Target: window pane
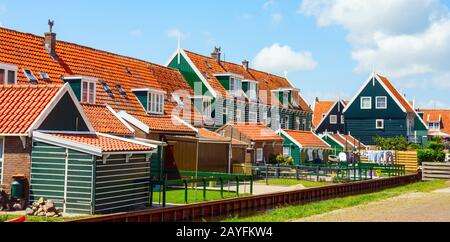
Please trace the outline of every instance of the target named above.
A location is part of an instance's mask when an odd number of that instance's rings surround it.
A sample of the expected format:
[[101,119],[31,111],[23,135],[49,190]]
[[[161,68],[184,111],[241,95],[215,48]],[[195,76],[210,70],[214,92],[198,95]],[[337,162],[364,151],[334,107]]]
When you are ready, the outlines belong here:
[[[7,84],[15,84],[16,76],[16,72],[14,71],[8,71],[8,77]],[[0,79],[1,81],[1,77]]]
[[0,84],[4,84],[5,82],[4,83],[5,77],[5,70],[1,69],[0,70]]
[[0,160],[3,159],[3,148],[4,144],[3,146],[4,139],[1,139],[0,137]]
[[89,83],[89,103],[93,104],[94,102],[95,104],[95,83]]
[[87,102],[88,100],[88,83],[84,82],[82,82],[82,102]]

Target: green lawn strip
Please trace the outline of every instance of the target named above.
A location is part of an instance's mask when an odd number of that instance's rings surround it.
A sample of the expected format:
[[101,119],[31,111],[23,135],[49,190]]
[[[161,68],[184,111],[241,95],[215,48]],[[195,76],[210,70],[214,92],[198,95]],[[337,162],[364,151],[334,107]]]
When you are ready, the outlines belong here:
[[[82,219],[92,217],[94,216],[85,215],[87,216],[69,217],[51,217],[33,216],[27,216],[26,222],[61,222],[74,220],[78,219]],[[0,214],[0,222],[16,219],[23,216],[24,215],[14,215]]]
[[[330,183],[324,182],[317,182],[300,180],[292,179],[269,179],[269,185],[278,186],[289,186],[302,185],[307,188],[316,187],[318,187],[330,185]],[[261,184],[266,184],[266,181],[264,180],[261,180],[256,182],[256,183]]]
[[288,207],[278,209],[265,213],[261,215],[244,218],[231,218],[224,221],[226,222],[284,222],[296,219],[300,219],[316,215],[327,213],[336,210],[361,205],[394,197],[413,192],[427,192],[448,187],[447,182],[445,181],[432,181],[428,182],[420,182],[395,188],[387,189],[383,191],[375,193],[359,195],[335,199],[308,204]]
[[[173,204],[185,204],[185,189],[177,189],[175,190],[168,190],[166,193],[166,203]],[[188,193],[188,204],[195,203],[204,202],[203,195],[203,190],[201,189],[197,190],[196,200],[195,197],[195,190],[189,188]],[[219,191],[206,190],[206,201],[223,200]],[[234,192],[224,192],[224,199],[231,198],[236,198],[238,195]],[[160,200],[160,192],[153,192],[153,202],[157,204]],[[239,195],[241,197],[250,195],[243,193]],[[162,203],[162,196],[161,201]]]

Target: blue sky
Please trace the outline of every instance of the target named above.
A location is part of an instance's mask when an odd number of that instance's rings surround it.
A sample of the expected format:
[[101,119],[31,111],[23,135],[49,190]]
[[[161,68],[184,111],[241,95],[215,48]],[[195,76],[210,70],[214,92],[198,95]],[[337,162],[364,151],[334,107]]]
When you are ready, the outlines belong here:
[[333,1],[323,0],[245,0],[210,1],[205,0],[125,1],[114,0],[104,1],[70,1],[42,0],[38,2],[29,0],[0,0],[0,24],[5,27],[41,35],[48,29],[46,21],[50,18],[55,20],[54,30],[58,35],[58,39],[139,58],[160,64],[164,63],[177,47],[176,34],[182,34],[182,47],[208,56],[215,46],[221,46],[227,61],[241,62],[244,58],[250,60],[252,66],[283,75],[286,70],[289,78],[310,102],[317,96],[322,99],[351,98],[374,69],[388,76],[409,99],[415,99],[418,107],[450,108],[450,38],[450,27],[449,0],[337,0]]

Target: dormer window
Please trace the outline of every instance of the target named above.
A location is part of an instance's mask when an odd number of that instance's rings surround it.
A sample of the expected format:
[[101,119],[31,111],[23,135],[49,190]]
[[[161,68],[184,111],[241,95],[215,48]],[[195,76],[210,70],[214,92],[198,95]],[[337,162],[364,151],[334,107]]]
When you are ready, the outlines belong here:
[[440,122],[429,122],[429,127],[430,131],[440,131],[441,127],[441,126]]
[[94,81],[86,80],[82,80],[81,102],[83,103],[94,104],[95,104],[96,100],[96,82]]
[[23,69],[23,71],[28,80],[33,84],[37,84],[38,83],[38,79],[37,78],[33,73],[31,70],[27,69]]
[[283,92],[283,104],[285,108],[287,108],[289,103],[289,93],[287,92]]
[[248,97],[252,100],[256,100],[257,98],[257,83],[255,82],[249,82],[248,91]]
[[17,83],[17,70],[18,70],[17,66],[10,65],[6,64],[0,64],[0,84],[11,85],[13,85]]
[[155,91],[149,91],[148,94],[148,109],[147,111],[152,114],[164,114],[164,94],[163,92]]
[[233,95],[238,95],[238,94],[242,89],[242,80],[234,77],[230,77],[230,90]]

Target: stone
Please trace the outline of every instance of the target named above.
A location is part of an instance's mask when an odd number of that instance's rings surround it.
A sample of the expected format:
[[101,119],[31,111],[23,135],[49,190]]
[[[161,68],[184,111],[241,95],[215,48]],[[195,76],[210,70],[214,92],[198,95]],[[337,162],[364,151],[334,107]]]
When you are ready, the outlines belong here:
[[43,211],[39,213],[38,212],[38,216],[45,216],[46,213]]
[[35,211],[31,208],[27,208],[26,211],[26,215],[34,215]]
[[39,208],[40,207],[34,206],[31,208],[34,212],[37,212]]
[[16,210],[22,210],[23,207],[22,206],[20,203],[16,203],[13,205],[13,209]]
[[44,205],[45,203],[45,199],[42,197],[36,202],[40,205]]
[[45,216],[49,217],[53,217],[57,214],[54,212],[49,212],[45,214],[47,215]]
[[44,211],[43,207],[40,207],[37,211],[38,214],[42,212],[44,212]]

